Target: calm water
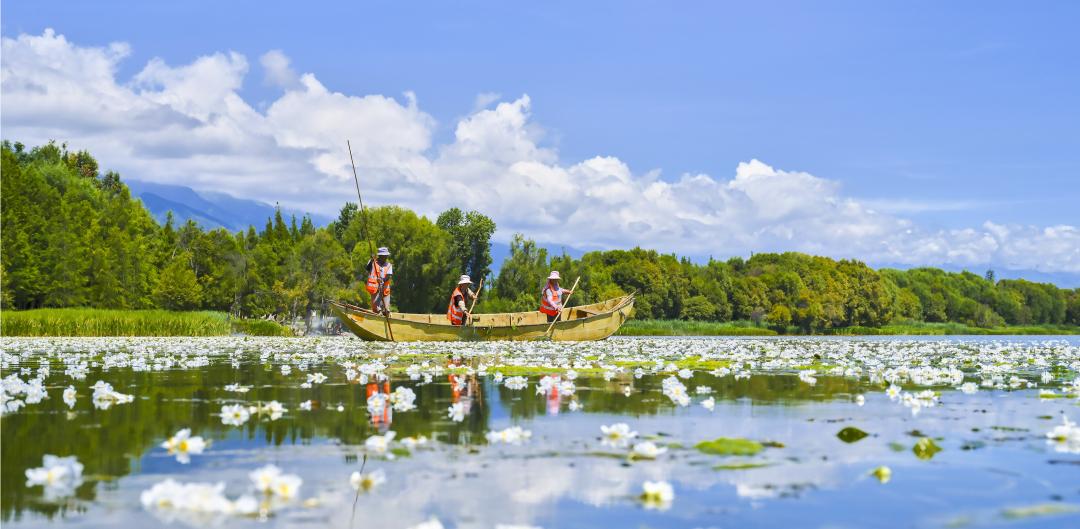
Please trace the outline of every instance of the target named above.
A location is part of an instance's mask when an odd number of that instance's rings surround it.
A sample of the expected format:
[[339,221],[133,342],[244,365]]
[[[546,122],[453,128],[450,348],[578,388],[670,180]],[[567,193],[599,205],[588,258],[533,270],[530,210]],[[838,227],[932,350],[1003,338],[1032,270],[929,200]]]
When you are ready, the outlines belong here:
[[[1077,393],[1080,342],[1075,338],[991,338],[971,339],[617,339],[590,344],[373,345],[350,339],[190,339],[4,340],[5,411],[2,421],[2,520],[6,527],[150,527],[161,526],[357,527],[408,528],[435,518],[447,528],[540,527],[1080,527],[1080,439],[1054,441],[1046,436],[1068,417],[1080,421]],[[145,494],[170,478],[178,483],[223,483],[217,499],[254,498],[257,512],[214,507],[213,498],[178,509],[175,501],[143,503]],[[45,455],[74,456],[83,467],[80,481],[28,486],[26,470],[41,467]],[[250,473],[269,464],[303,480],[299,488],[284,497],[255,490]],[[160,445],[184,427],[210,444],[186,462]],[[695,444],[721,437],[762,442],[753,455],[704,454]],[[675,496],[670,501],[646,502],[640,498],[646,481],[668,482]],[[222,406],[266,407],[239,425],[223,424]],[[486,434],[515,425],[532,433],[516,445],[487,439]],[[357,492],[349,477],[360,470],[384,472],[385,482]],[[600,427],[624,422],[638,435],[626,443],[604,439]],[[630,456],[633,445],[648,440],[664,451],[652,459]],[[912,447],[927,437],[941,450],[919,458]],[[378,411],[379,394],[407,394],[411,389],[416,401],[396,397]],[[133,400],[125,400],[91,388],[100,380]],[[865,438],[842,440],[836,435],[847,427],[866,432]],[[371,438],[393,432],[385,453]],[[870,473],[883,465],[892,472],[885,483]],[[49,397],[33,403],[35,378]],[[514,375],[525,376],[524,389],[507,387]],[[73,407],[63,399],[67,386],[76,388]],[[273,400],[284,408],[279,417],[266,405]],[[421,436],[428,442],[414,446],[401,440]],[[243,393],[226,389],[232,383],[251,389]]]

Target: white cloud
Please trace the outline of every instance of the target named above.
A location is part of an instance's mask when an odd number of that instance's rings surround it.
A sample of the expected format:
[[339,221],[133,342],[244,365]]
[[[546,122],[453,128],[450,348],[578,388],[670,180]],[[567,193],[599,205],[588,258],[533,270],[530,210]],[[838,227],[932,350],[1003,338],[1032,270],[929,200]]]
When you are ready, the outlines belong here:
[[260,62],[264,71],[264,82],[276,86],[287,89],[295,87],[298,81],[298,77],[295,71],[290,67],[290,59],[280,50],[272,50],[267,52],[260,57]]
[[2,39],[2,121],[5,137],[34,145],[54,138],[93,151],[104,165],[130,178],[186,185],[333,215],[345,201],[355,199],[344,141],[350,139],[368,204],[396,203],[432,215],[450,206],[478,209],[495,218],[503,238],[518,230],[540,241],[583,247],[623,247],[636,245],[687,254],[724,256],[752,251],[798,251],[884,263],[1034,268],[1049,272],[1080,272],[1080,230],[1074,226],[1043,227],[993,224],[957,230],[927,230],[876,203],[844,196],[839,182],[801,172],[778,169],[756,159],[739,164],[728,179],[697,173],[661,180],[659,171],[635,172],[618,158],[603,155],[567,165],[544,141],[544,131],[530,119],[531,98],[497,102],[495,94],[479,94],[473,111],[455,124],[453,141],[434,146],[435,119],[421,110],[416,96],[352,95],[330,90],[311,73],[296,75],[285,53],[275,49],[259,58],[267,80],[285,91],[262,111],[252,108],[238,93],[250,69],[245,56],[231,52],[203,56],[186,65],[173,66],[154,58],[129,81],[117,80],[117,66],[130,54],[127,44],[83,48],[48,30],[41,35]]

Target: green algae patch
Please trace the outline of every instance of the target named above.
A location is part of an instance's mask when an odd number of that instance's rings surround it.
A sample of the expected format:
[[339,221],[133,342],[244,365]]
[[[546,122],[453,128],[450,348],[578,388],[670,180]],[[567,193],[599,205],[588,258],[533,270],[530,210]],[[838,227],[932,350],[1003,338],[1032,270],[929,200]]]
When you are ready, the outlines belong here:
[[708,441],[703,441],[695,445],[696,449],[703,453],[714,455],[755,455],[761,451],[764,447],[760,442],[742,438],[728,438],[722,437]]

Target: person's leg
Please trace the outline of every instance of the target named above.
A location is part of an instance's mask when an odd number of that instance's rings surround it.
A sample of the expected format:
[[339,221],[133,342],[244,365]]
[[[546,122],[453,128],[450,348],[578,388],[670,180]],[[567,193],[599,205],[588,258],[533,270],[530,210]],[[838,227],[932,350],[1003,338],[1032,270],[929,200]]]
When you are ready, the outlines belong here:
[[558,315],[547,315],[547,322],[550,323],[556,320],[557,316]]

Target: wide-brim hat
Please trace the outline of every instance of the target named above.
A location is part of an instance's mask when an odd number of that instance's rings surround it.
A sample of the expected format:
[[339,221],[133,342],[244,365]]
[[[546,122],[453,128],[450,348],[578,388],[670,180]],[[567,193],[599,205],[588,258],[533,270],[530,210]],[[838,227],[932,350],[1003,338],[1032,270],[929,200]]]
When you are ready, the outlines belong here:
[[469,275],[461,275],[459,279],[458,285],[465,284],[471,284],[473,283]]
[[550,280],[561,280],[560,273],[557,271],[552,271],[548,277],[547,279]]
[[379,247],[377,251],[377,255],[380,256],[388,256],[391,254],[390,253],[387,247]]

